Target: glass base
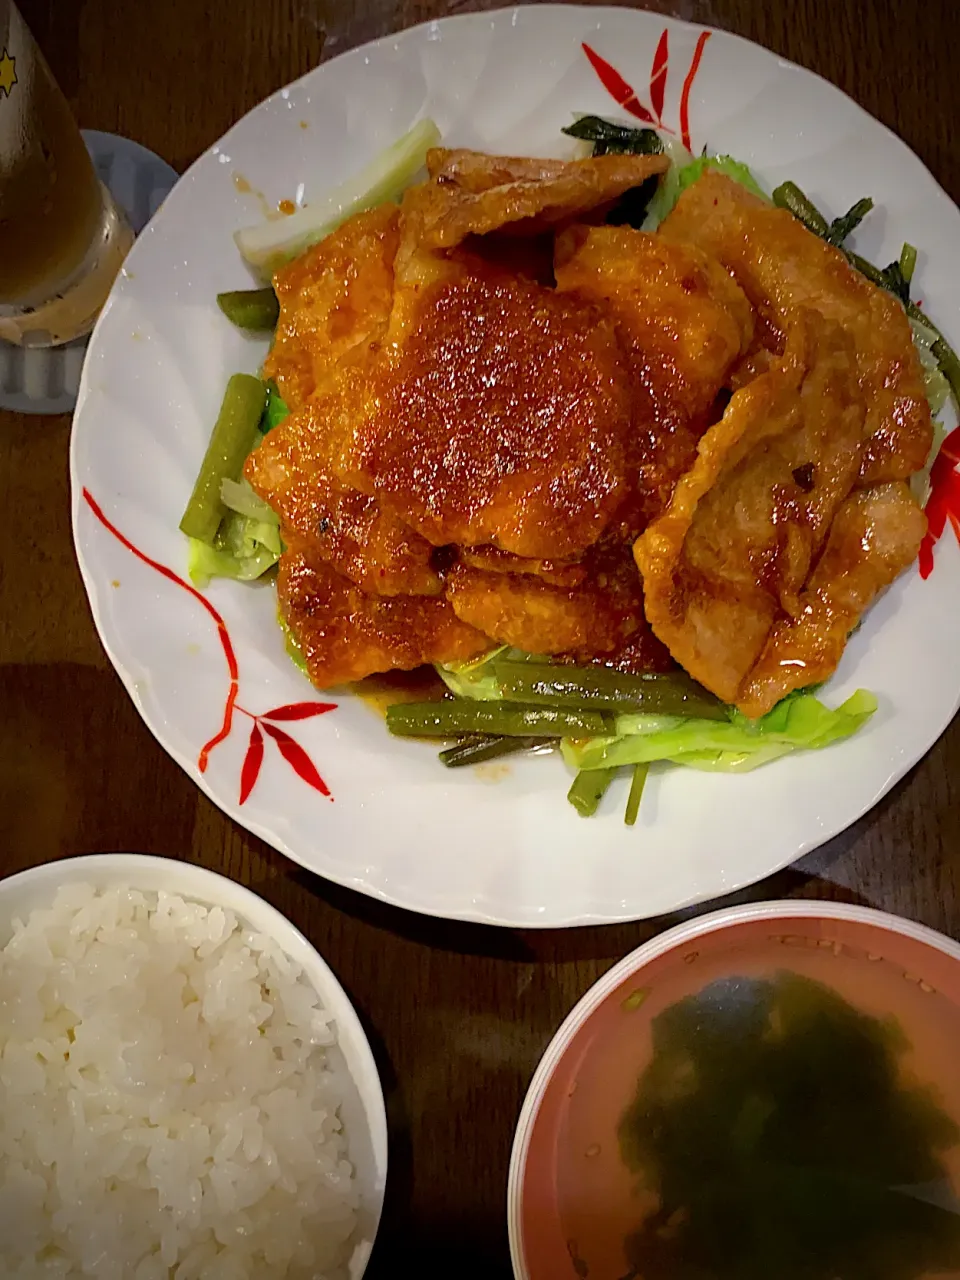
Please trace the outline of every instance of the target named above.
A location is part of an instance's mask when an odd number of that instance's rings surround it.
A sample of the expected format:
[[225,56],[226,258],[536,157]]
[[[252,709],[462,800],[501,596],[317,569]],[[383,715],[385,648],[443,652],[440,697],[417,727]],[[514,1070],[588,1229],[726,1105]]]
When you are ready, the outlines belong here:
[[[30,414],[51,414],[71,411],[75,404],[87,338],[82,335],[59,346],[49,346],[49,335],[55,333],[62,322],[49,315],[41,325],[42,310],[31,312],[33,340],[28,332],[21,332],[19,345],[0,339],[0,408]],[[155,154],[131,140],[98,131],[83,130],[83,136],[100,180],[107,186],[130,225],[125,230],[130,239],[144,227],[178,179],[175,171]],[[100,306],[84,311],[82,296],[72,297],[74,333],[87,334],[94,324]],[[114,261],[113,275],[129,246],[129,241]],[[57,299],[50,307],[67,300]],[[113,244],[123,243],[119,236]]]
[[0,339],[24,347],[55,347],[89,334],[134,241],[134,233],[126,218],[106,192],[102,220],[95,244],[73,279],[53,298],[36,307],[7,314],[0,307]]

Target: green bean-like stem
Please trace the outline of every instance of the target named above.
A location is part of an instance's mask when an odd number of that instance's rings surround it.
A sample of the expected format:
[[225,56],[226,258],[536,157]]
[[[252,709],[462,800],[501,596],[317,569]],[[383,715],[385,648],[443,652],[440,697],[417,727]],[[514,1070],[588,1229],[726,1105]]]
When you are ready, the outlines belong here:
[[580,667],[546,663],[500,660],[494,662],[494,672],[504,699],[583,711],[594,709],[622,713],[643,713],[723,720],[728,718],[727,710],[715,697],[684,673],[631,675],[600,666]]
[[632,779],[625,812],[624,819],[625,825],[632,826],[636,823],[643,791],[649,770],[649,763],[640,763],[634,766]]
[[905,308],[910,303],[909,290],[909,285],[904,277],[900,267],[899,261],[893,261],[885,268],[883,273],[886,278],[888,290],[898,299]]
[[266,331],[275,329],[279,315],[279,303],[273,288],[268,286],[260,289],[221,292],[217,296],[217,302],[224,315],[236,326],[246,330]]
[[850,264],[874,284],[881,288],[889,291],[888,281],[883,272],[861,256],[850,250],[843,250]]
[[922,324],[936,336],[936,340],[930,348],[937,360],[941,371],[949,384],[956,405],[960,409],[960,358],[933,321],[914,302],[908,301],[905,308],[908,316]]
[[772,197],[775,205],[788,210],[809,230],[821,238],[826,238],[829,231],[829,225],[826,219],[794,182],[785,182],[773,190]]
[[915,270],[917,259],[917,249],[908,243],[903,244],[899,264],[902,275],[907,284],[910,285]]
[[590,817],[595,813],[603,796],[606,792],[618,771],[616,768],[579,772],[570,787],[567,798],[581,816]]
[[468,765],[477,764],[507,755],[530,750],[548,743],[552,739],[541,737],[516,737],[481,735],[471,735],[455,745],[440,752],[439,759],[447,767],[460,767]]
[[866,197],[859,200],[843,215],[835,219],[830,223],[827,234],[827,240],[836,247],[840,247],[873,208],[873,199]]
[[580,711],[556,707],[523,705],[504,702],[483,702],[454,698],[422,703],[395,704],[387,710],[387,730],[398,736],[458,738],[466,734],[477,734],[525,738],[532,737],[557,738],[567,736],[582,738],[605,734],[610,729],[602,714],[596,711]]
[[960,359],[947,342],[941,337],[934,342],[931,348],[939,363],[941,371],[947,379],[957,405],[960,406]]
[[259,424],[266,397],[265,385],[257,378],[246,374],[235,374],[229,379],[217,419],[189,501],[180,522],[181,532],[212,546],[226,509],[221,500],[221,486],[224,479],[239,480],[246,457],[260,437]]

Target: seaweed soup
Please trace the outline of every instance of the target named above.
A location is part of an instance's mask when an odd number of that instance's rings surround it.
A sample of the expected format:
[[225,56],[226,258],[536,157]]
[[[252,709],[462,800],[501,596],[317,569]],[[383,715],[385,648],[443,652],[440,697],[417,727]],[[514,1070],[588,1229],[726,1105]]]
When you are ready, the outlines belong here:
[[561,1120],[556,1165],[557,1204],[573,1276],[601,1280],[939,1280],[960,1275],[960,1011],[924,981],[880,957],[801,937],[785,937],[704,954],[679,955],[654,981],[619,998],[614,1017],[579,1065]]

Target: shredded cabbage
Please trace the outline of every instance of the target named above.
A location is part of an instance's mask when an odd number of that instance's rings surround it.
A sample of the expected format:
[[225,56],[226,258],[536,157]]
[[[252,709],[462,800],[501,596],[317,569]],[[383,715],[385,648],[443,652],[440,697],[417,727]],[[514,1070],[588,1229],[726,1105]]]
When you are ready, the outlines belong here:
[[769,196],[764,192],[756,181],[749,167],[730,156],[717,154],[698,157],[682,169],[678,175],[679,185],[681,192],[702,176],[708,169],[717,171],[738,182],[758,198],[769,201]]
[[851,736],[872,716],[878,706],[875,696],[861,689],[835,709],[828,708],[814,694],[799,691],[784,698],[766,715],[753,722],[731,707],[729,721],[686,720],[644,732],[579,741],[565,740],[561,747],[566,762],[577,769],[594,769],[664,760],[702,770],[730,772],[745,772],[797,749],[818,749]]
[[911,477],[910,484],[915,497],[921,505],[925,504],[930,494],[930,476],[932,467],[947,433],[947,427],[937,418],[950,397],[950,386],[940,368],[938,359],[931,349],[939,336],[920,321],[912,317],[909,321],[913,335],[914,342],[923,370],[926,393],[934,419],[934,435],[932,447],[925,466]]
[[675,205],[680,193],[679,175],[693,160],[692,154],[679,140],[660,134],[664,147],[664,152],[671,161],[669,168],[661,177],[656,191],[649,203],[642,230],[647,231],[655,230]]
[[188,572],[195,586],[205,587],[213,577],[223,577],[244,581],[250,581],[260,577],[277,562],[283,549],[276,516],[270,510],[271,520],[259,520],[231,509],[222,522],[213,546],[194,538],[188,538]]
[[494,701],[502,698],[499,686],[492,671],[487,672],[480,668],[473,670],[457,671],[449,667],[438,665],[437,670],[448,689],[458,697],[480,701]]
[[279,518],[270,506],[258,496],[245,478],[237,482],[225,477],[221,483],[221,500],[228,509],[249,518],[255,522],[279,526]]
[[476,658],[462,663],[441,665],[437,664],[435,669],[451,692],[460,697],[480,701],[491,701],[501,699],[502,695],[491,665],[492,659],[513,653],[508,646],[500,646]]
[[924,371],[925,388],[931,411],[935,415],[939,414],[949,397],[950,391],[949,383],[940,368],[939,362],[931,347],[938,341],[938,334],[916,319],[910,318],[910,323],[917,352]]

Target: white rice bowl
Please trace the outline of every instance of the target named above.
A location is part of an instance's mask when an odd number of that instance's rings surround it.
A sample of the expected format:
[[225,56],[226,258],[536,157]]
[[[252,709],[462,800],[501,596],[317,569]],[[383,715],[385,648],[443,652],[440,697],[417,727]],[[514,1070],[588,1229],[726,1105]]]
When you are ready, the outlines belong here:
[[50,905],[14,922],[12,936],[0,953],[0,1260],[2,1277],[95,1277],[99,1280],[316,1280],[347,1276],[361,1201],[341,1122],[342,1081],[327,1059],[337,1028],[299,966],[267,935],[253,931],[229,909],[204,906],[169,893],[75,883],[63,885]]

